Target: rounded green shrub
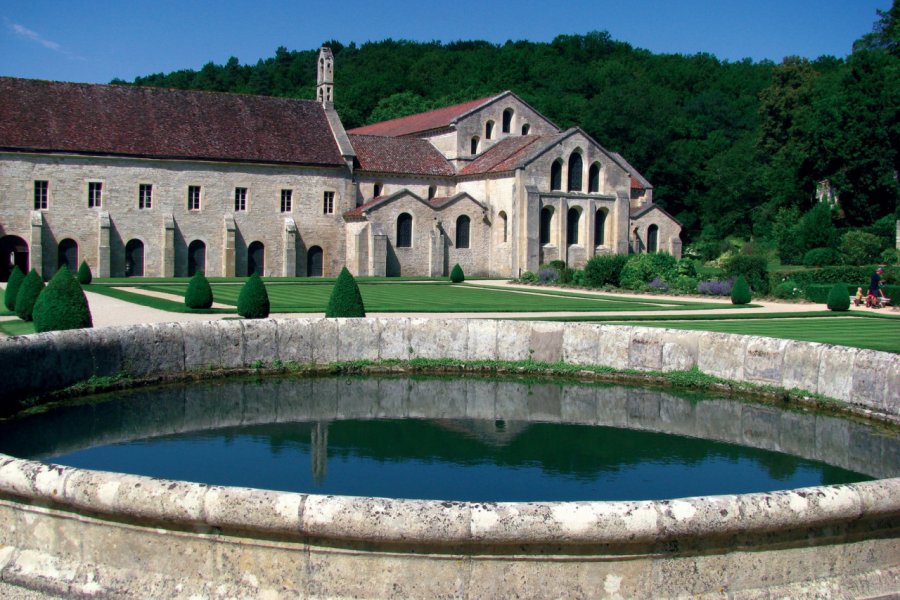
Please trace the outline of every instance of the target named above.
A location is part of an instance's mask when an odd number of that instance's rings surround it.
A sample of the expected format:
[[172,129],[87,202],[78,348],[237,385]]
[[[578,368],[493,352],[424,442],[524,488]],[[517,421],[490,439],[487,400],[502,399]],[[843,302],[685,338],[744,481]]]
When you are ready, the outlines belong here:
[[832,287],[827,298],[827,308],[832,311],[845,311],[849,310],[850,304],[850,298],[846,284],[836,283]]
[[801,297],[803,292],[798,283],[794,280],[788,279],[778,284],[772,292],[775,297],[781,299],[795,299]]
[[537,281],[537,275],[530,271],[525,271],[520,275],[519,281],[523,283],[533,283]]
[[750,302],[752,298],[751,291],[746,279],[742,274],[735,281],[731,291],[731,298],[732,304],[739,305],[751,303]]
[[33,319],[36,332],[40,332],[87,328],[92,327],[92,318],[86,297],[79,282],[72,275],[66,266],[62,266],[37,299],[33,311]]
[[841,256],[839,252],[832,248],[815,248],[805,253],[803,260],[804,266],[811,267],[817,267],[837,265],[841,263]]
[[197,309],[207,309],[211,307],[213,303],[213,294],[209,282],[203,273],[199,271],[191,278],[184,298],[185,304],[188,308]]
[[608,255],[598,255],[589,259],[585,267],[585,284],[590,287],[601,287],[605,285],[610,285],[618,287],[620,283],[620,275],[623,268],[629,257],[624,254],[610,254]]
[[465,277],[461,267],[457,262],[452,269],[450,275],[450,281],[454,283],[460,283],[464,281]]
[[357,283],[347,268],[343,267],[333,288],[326,310],[326,318],[365,317],[365,310],[362,298]]
[[645,289],[649,283],[657,278],[664,282],[672,281],[676,273],[676,260],[671,254],[661,252],[630,255],[620,273],[620,286],[629,289]]
[[21,319],[25,321],[32,321],[34,306],[45,285],[41,277],[34,268],[30,270],[23,280],[16,297],[15,306],[16,315]]
[[15,265],[12,270],[6,285],[4,297],[4,303],[8,310],[13,311],[15,310],[15,300],[22,282],[25,278],[25,275],[17,265]]
[[92,273],[89,266],[86,261],[82,261],[77,273],[77,280],[79,284],[84,285],[89,285],[92,280]]
[[252,319],[258,319],[267,318],[270,313],[270,302],[265,285],[258,273],[254,272],[243,286],[238,297],[237,310],[238,314],[245,318]]

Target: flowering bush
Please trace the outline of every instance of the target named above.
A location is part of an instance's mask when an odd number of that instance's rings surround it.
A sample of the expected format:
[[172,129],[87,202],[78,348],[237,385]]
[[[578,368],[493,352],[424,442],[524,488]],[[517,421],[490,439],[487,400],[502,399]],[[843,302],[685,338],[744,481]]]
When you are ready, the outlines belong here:
[[667,291],[669,288],[668,284],[661,279],[661,278],[657,276],[647,284],[652,289],[658,291]]
[[543,284],[551,284],[555,283],[559,280],[560,274],[556,269],[552,268],[546,268],[541,270],[538,274],[538,281]]
[[737,277],[734,276],[724,280],[717,280],[700,282],[698,285],[698,292],[705,295],[722,296],[729,296]]

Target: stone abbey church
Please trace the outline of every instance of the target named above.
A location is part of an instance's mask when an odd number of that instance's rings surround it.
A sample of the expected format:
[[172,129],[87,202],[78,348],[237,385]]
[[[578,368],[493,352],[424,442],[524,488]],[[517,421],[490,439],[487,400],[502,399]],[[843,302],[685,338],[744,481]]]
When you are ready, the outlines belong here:
[[85,259],[96,276],[189,276],[200,269],[210,276],[335,276],[345,264],[357,276],[443,276],[458,262],[467,275],[515,276],[556,259],[578,268],[596,254],[665,251],[680,256],[680,224],[652,202],[652,186],[621,156],[605,149],[578,127],[563,131],[512,92],[346,131],[333,107],[333,55],[327,47],[319,52],[317,101],[140,87],[65,83],[0,77],[0,280],[6,280],[13,264],[38,270],[49,279],[63,263],[73,270]]

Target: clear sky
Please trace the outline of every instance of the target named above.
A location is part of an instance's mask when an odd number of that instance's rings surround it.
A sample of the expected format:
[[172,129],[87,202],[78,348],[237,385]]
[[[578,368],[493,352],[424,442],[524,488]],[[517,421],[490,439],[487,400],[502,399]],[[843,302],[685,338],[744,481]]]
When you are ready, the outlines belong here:
[[462,0],[446,1],[420,0],[153,0],[0,0],[0,75],[68,81],[105,83],[116,77],[131,81],[136,76],[182,69],[198,69],[208,62],[223,63],[232,55],[245,65],[272,56],[279,45],[292,50],[316,49],[327,39],[360,43],[388,38],[423,41],[486,40],[497,44],[510,40],[550,41],[559,34],[578,34],[596,30],[608,30],[613,38],[658,53],[709,53],[730,61],[745,59],[779,61],[788,54],[814,58],[824,55],[843,57],[850,52],[853,41],[871,30],[878,9],[889,10],[892,0],[566,0]]

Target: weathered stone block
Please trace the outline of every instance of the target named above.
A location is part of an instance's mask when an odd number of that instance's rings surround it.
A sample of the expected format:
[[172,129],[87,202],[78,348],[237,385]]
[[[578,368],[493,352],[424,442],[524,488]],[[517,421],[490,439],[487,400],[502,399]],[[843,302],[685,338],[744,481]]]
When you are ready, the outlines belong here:
[[529,359],[531,357],[529,345],[531,332],[531,323],[522,321],[502,321],[498,323],[497,340],[497,359],[501,361],[521,361]]
[[317,364],[327,364],[342,360],[339,354],[339,340],[338,325],[339,319],[321,319],[313,322],[314,342],[312,350],[312,354],[313,362]]
[[381,325],[379,320],[360,318],[353,319],[338,319],[338,355],[340,361],[371,360],[379,360],[379,352]]
[[408,332],[410,322],[410,318],[384,318],[379,320],[381,325],[380,332],[380,351],[379,358],[382,360],[408,360],[411,355],[411,350]]
[[852,403],[861,405],[878,411],[900,416],[900,403],[892,403],[888,400],[891,393],[898,394],[900,387],[900,359],[894,354],[869,350],[859,350],[853,362],[852,377],[852,385],[848,399]]
[[152,374],[173,373],[183,372],[185,368],[184,341],[182,325],[175,323],[161,323],[126,327],[121,332],[123,359],[123,371],[130,376],[139,377]]
[[562,344],[563,334],[566,324],[551,322],[546,323],[540,322],[536,322],[532,324],[528,345],[531,357],[535,362],[552,363],[558,363],[562,358]]
[[689,370],[697,366],[699,339],[697,332],[673,330],[662,330],[661,334],[663,342],[661,365],[661,370],[666,372]]
[[277,330],[279,357],[284,363],[312,364],[313,360],[313,348],[315,344],[315,330],[317,319],[291,319],[277,320]]
[[744,362],[744,377],[748,381],[772,385],[781,385],[783,378],[783,370],[784,352],[789,343],[787,340],[759,337],[750,337],[747,341]]
[[211,322],[188,322],[181,325],[184,341],[184,362],[186,370],[197,370],[209,368],[234,368],[243,366],[243,328],[240,321],[215,321]]
[[470,360],[485,360],[492,361],[497,359],[497,333],[499,325],[499,321],[488,319],[472,319],[467,321],[467,344],[468,354],[467,358]]
[[818,391],[819,370],[822,352],[825,347],[823,344],[795,341],[789,341],[784,350],[782,387],[789,390],[795,388],[814,393]]
[[122,372],[122,360],[123,355],[120,330],[116,328],[98,328],[92,330],[89,340],[89,346],[94,365],[94,374],[98,376],[111,376]]
[[662,354],[663,342],[660,330],[644,328],[635,328],[632,333],[628,358],[628,368],[640,370],[659,371],[662,367]]
[[436,359],[441,358],[465,360],[467,355],[468,330],[464,321],[449,319],[417,319],[410,319],[408,328],[411,357],[432,358]]
[[563,333],[562,352],[562,360],[568,364],[589,365],[596,364],[599,340],[602,329],[601,325],[571,322],[565,324]]
[[822,350],[818,379],[818,393],[839,400],[848,401],[851,395],[853,383],[854,359],[859,350],[845,347],[825,345]]
[[246,319],[241,322],[243,327],[242,364],[247,367],[257,361],[261,361],[266,365],[270,365],[280,358],[278,335],[278,323],[272,319]]
[[631,343],[631,338],[634,328],[625,326],[616,326],[602,325],[600,329],[600,335],[598,339],[598,350],[595,364],[620,369],[628,369],[630,364],[629,357]]
[[698,355],[698,367],[701,372],[714,376],[731,380],[742,380],[744,376],[744,357],[747,340],[745,336],[707,332],[699,334]]
[[37,336],[4,338],[0,340],[0,358],[4,367],[4,376],[0,378],[0,413],[14,408],[10,405],[3,406],[14,398],[20,398],[41,390],[53,389],[43,381],[39,374],[52,373],[58,369],[59,361],[52,342],[52,334],[42,334]]

